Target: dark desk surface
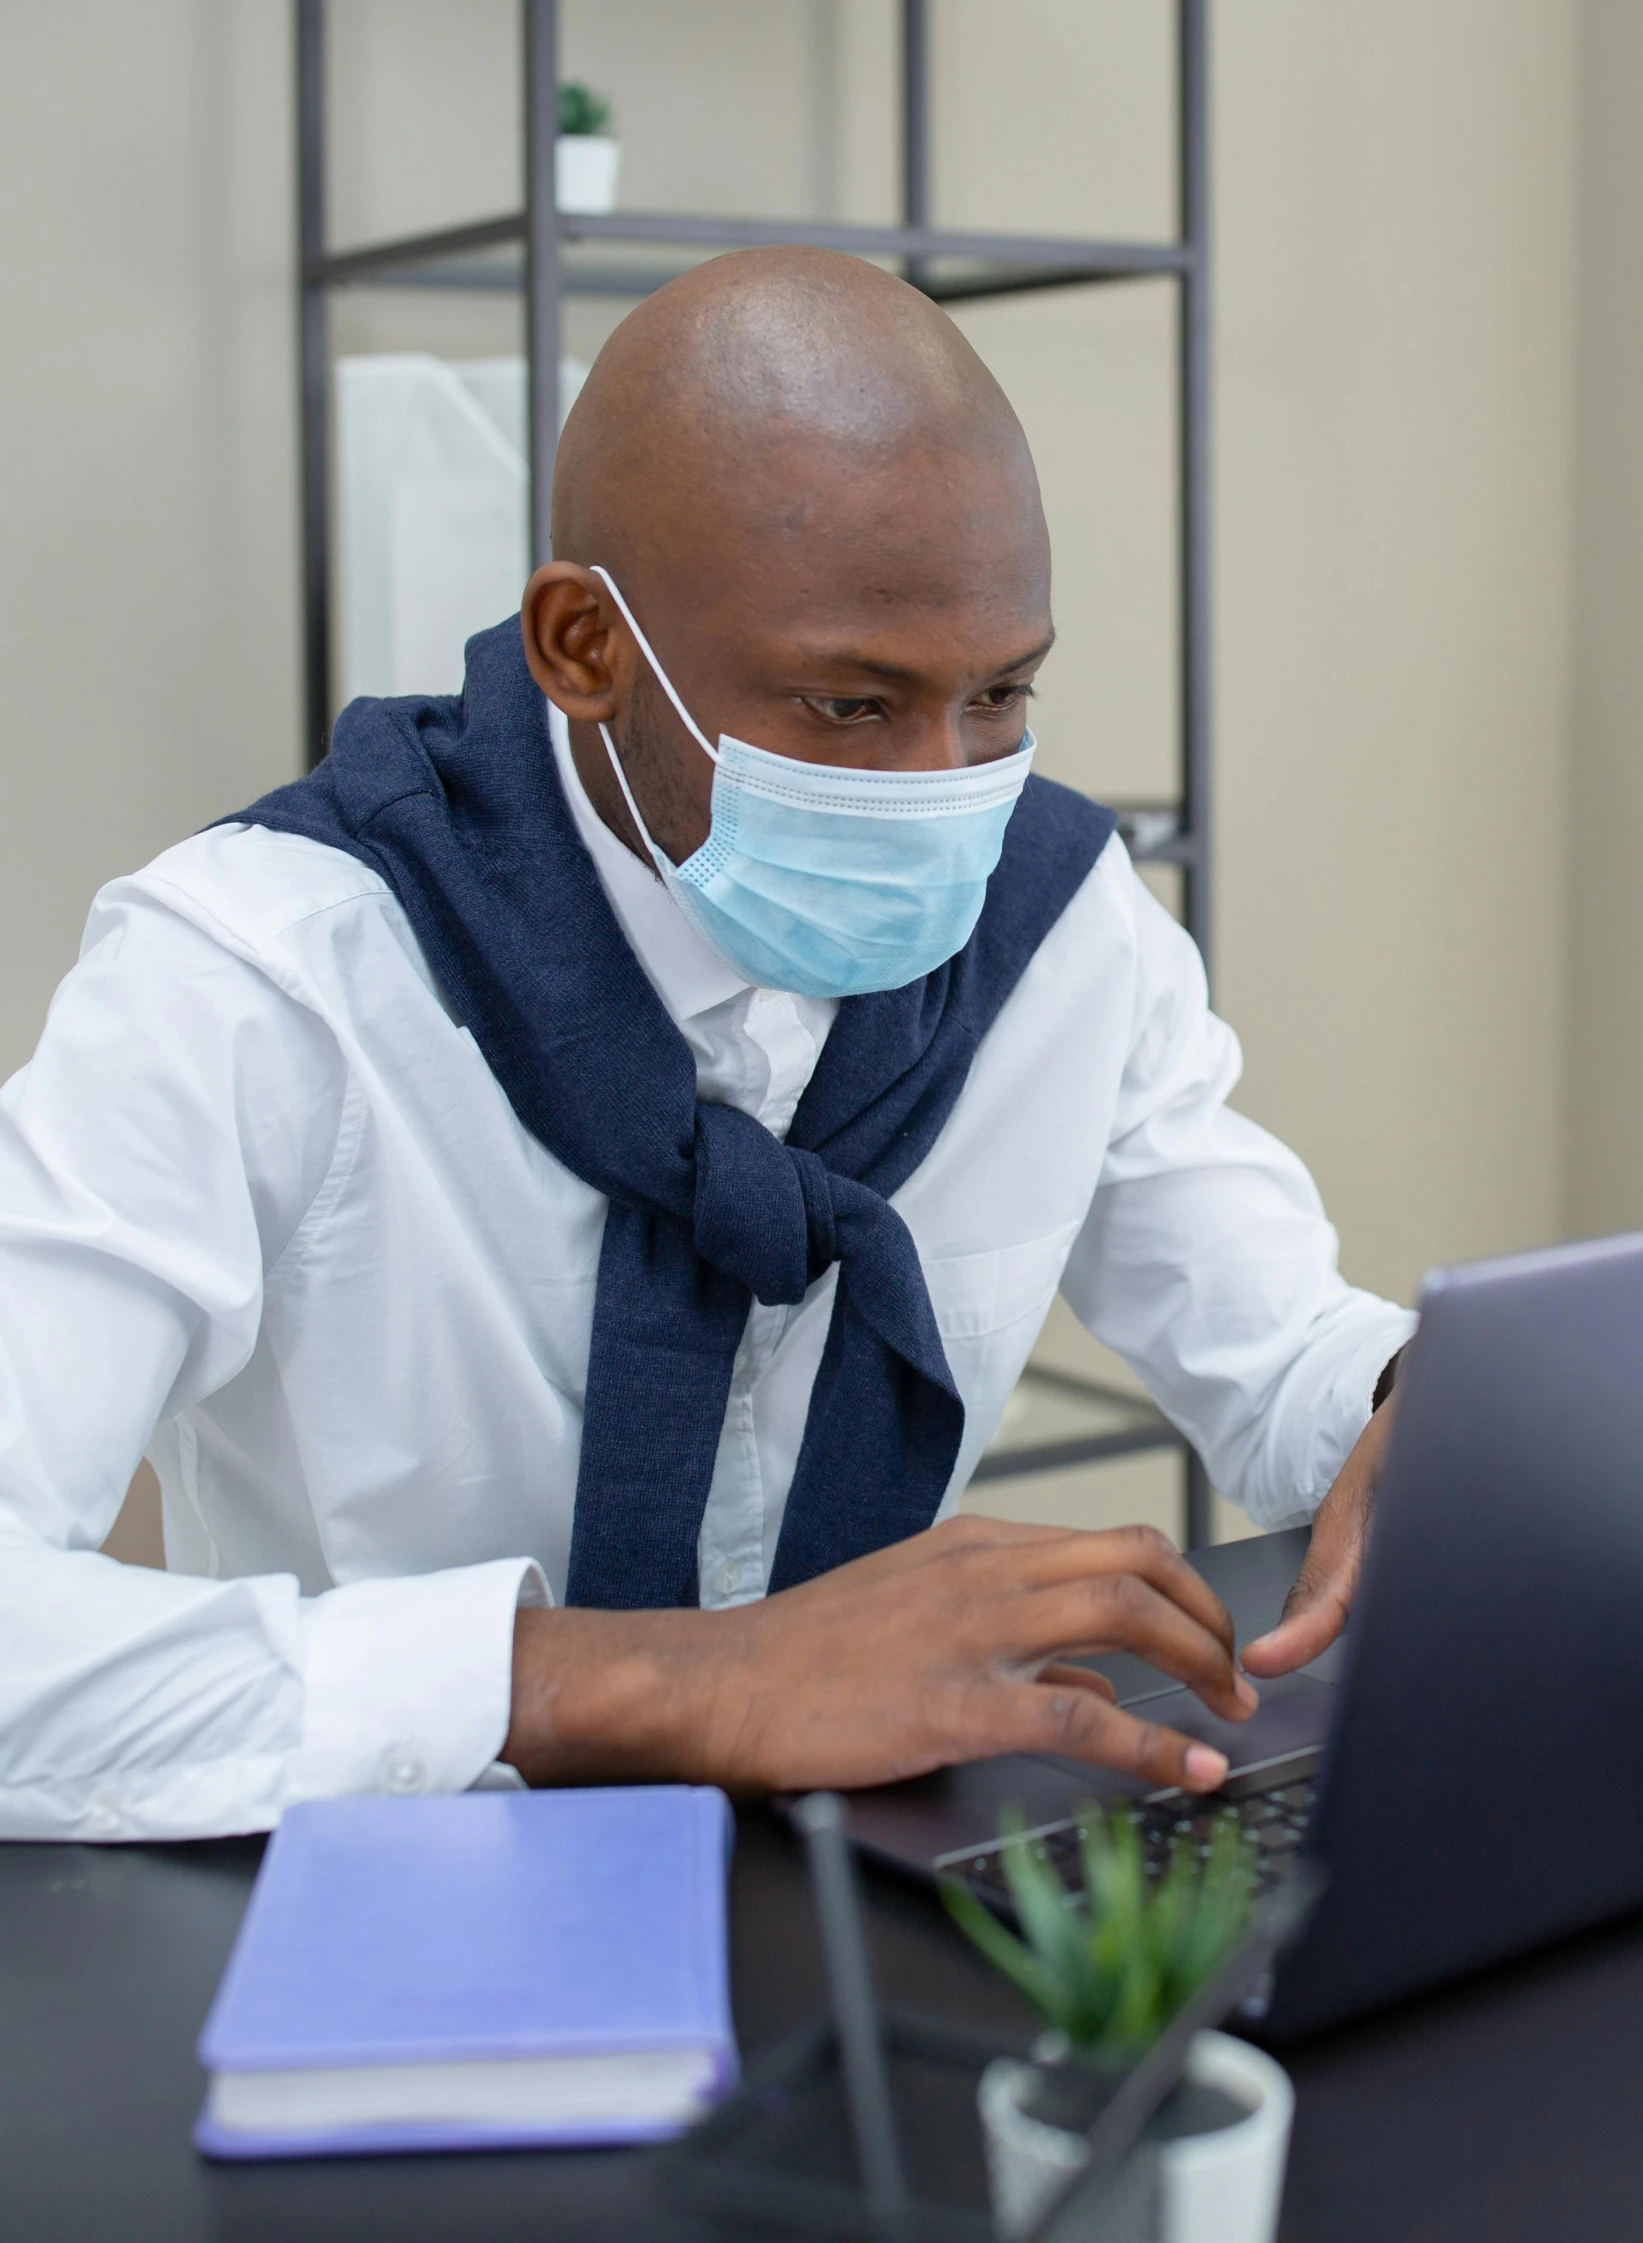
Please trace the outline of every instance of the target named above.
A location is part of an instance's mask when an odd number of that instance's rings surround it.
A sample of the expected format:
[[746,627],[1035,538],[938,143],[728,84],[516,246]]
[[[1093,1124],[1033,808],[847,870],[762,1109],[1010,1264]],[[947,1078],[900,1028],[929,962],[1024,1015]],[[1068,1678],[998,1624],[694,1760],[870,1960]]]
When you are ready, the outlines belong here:
[[[261,1850],[257,1841],[163,1848],[0,1846],[0,2237],[12,2243],[426,2243],[699,2238],[711,2231],[657,2194],[643,2157],[620,2153],[364,2160],[217,2169],[197,2159],[187,2137],[203,2089],[192,2046],[232,1942]],[[1282,2231],[1286,2243],[1438,2243],[1634,2239],[1643,2234],[1643,1922],[1600,1934],[1286,2055],[1300,2098]],[[767,1813],[742,1814],[733,1899],[735,2005],[744,2058],[811,2013],[821,1992],[803,1875],[794,1841]],[[880,1987],[889,2001],[1020,2036],[1028,2021],[1007,1991],[966,1948],[930,1896],[868,1873]],[[1222,1548],[1204,1559],[1248,1635],[1274,1615],[1300,1539],[1286,1536]]]

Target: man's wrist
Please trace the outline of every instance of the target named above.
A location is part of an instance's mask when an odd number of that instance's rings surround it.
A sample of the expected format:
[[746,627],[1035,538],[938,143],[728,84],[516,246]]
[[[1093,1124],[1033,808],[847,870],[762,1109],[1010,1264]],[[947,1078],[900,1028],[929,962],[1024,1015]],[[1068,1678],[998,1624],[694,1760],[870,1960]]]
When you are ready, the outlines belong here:
[[732,1648],[705,1640],[714,1622],[729,1616],[688,1612],[611,1613],[559,1608],[519,1611],[515,1626],[510,1728],[500,1756],[533,1785],[612,1781],[719,1780],[717,1771],[704,1771],[720,1654]]

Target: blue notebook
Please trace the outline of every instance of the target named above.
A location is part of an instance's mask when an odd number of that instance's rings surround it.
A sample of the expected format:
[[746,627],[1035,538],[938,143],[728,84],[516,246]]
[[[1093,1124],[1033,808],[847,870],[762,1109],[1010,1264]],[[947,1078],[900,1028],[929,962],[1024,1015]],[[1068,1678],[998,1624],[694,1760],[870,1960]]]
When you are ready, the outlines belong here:
[[319,1801],[290,1809],[270,1842],[238,1940],[198,2045],[211,2084],[194,2139],[212,2157],[249,2158],[634,2141],[677,2133],[736,2078],[726,1953],[726,1884],[732,1825],[727,1800],[713,1789],[645,1788]]

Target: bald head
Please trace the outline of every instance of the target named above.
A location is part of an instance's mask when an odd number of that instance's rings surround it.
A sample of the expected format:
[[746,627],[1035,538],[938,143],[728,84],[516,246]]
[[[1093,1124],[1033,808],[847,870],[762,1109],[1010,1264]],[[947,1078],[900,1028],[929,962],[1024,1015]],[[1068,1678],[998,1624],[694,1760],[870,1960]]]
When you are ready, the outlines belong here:
[[643,855],[596,727],[608,725],[652,835],[679,862],[708,832],[713,767],[661,694],[597,568],[610,571],[698,725],[804,761],[900,769],[952,768],[1006,753],[1020,743],[1031,679],[1051,639],[1049,549],[1036,478],[1023,431],[1002,391],[953,323],[916,290],[857,259],[805,248],[724,255],[650,295],[614,332],[593,367],[561,437],[554,488],[554,561],[532,577],[522,613],[526,654],[538,683],[569,717],[576,765],[601,817]]
[[637,527],[654,539],[662,509],[686,508],[698,532],[703,505],[732,509],[747,534],[783,539],[815,528],[822,483],[842,486],[895,474],[916,459],[943,461],[948,473],[985,470],[1013,475],[1028,506],[1037,508],[1036,485],[1024,436],[1003,391],[951,320],[909,285],[853,257],[810,249],[759,249],[715,258],[647,298],[616,330],[596,360],[563,432],[555,474],[553,533],[557,556],[615,567],[625,560]]

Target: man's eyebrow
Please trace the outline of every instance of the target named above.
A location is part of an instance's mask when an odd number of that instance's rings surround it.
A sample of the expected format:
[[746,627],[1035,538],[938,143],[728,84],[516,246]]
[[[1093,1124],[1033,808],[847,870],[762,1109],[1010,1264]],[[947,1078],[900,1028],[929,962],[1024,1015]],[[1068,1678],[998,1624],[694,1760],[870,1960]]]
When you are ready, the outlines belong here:
[[[916,681],[919,673],[913,669],[881,660],[848,648],[817,649],[814,658],[842,668],[854,669],[895,682]],[[1035,647],[997,666],[992,675],[1003,677],[1043,659],[1055,644],[1055,632],[1053,627],[1048,635]]]

